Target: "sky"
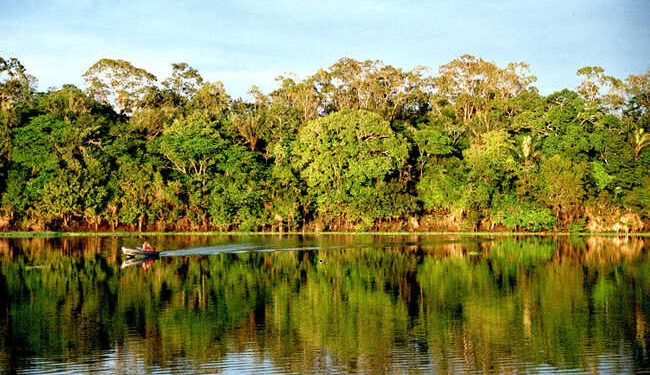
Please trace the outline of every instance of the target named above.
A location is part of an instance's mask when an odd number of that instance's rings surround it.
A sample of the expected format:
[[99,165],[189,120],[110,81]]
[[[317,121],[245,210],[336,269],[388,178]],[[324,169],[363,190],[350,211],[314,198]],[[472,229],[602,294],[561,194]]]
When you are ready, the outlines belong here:
[[255,84],[268,93],[277,87],[276,76],[291,74],[304,77],[331,65],[343,57],[378,60],[408,70],[418,66],[428,67],[435,76],[439,67],[464,54],[471,54],[504,67],[508,62],[523,61],[530,64],[532,73],[538,77],[536,85],[544,95],[565,88],[573,89],[580,83],[575,71],[582,67],[596,65],[603,67],[606,74],[620,78],[643,73],[650,67],[650,0],[535,1],[513,0],[397,1],[340,0],[328,1],[252,0],[186,1],[0,0],[0,57],[17,57],[39,81],[39,91],[69,83],[85,87],[81,74],[100,58],[123,59],[154,74],[162,81],[169,75],[172,63],[185,62],[197,69],[207,81],[222,81],[231,96],[247,98],[247,90]]

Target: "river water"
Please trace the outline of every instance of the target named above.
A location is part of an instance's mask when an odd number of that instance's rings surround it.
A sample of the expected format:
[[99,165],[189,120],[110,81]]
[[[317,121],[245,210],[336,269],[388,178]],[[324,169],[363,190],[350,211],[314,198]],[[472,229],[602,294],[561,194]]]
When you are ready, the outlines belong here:
[[119,247],[140,245],[142,237],[104,237],[0,239],[0,373],[298,373],[551,373],[650,373],[650,238],[576,237],[404,236],[390,235],[238,236],[165,236],[148,238],[162,253],[159,261],[125,264]]

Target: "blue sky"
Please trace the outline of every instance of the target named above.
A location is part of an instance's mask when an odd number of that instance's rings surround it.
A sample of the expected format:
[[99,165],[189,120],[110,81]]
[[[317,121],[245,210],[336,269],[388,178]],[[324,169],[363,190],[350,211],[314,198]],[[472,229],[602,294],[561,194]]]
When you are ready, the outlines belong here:
[[512,60],[530,62],[532,71],[538,78],[537,86],[544,93],[577,86],[576,69],[588,65],[598,65],[605,68],[606,73],[620,78],[643,73],[650,65],[650,2],[646,0],[576,1],[489,1],[352,1],[292,1],[286,0],[232,1],[187,1],[0,0],[0,23],[3,29],[0,41],[0,57],[18,57],[33,75],[39,78],[39,90],[70,83],[84,86],[80,75],[99,58],[121,58],[151,72],[163,80],[169,72],[171,63],[184,61],[196,68],[210,81],[221,80],[232,97],[243,96],[254,83],[267,93],[276,87],[275,77],[286,72],[304,76],[332,64],[341,57],[382,60],[387,64],[409,69],[419,65],[430,67],[434,76],[439,66],[467,53],[504,65]]

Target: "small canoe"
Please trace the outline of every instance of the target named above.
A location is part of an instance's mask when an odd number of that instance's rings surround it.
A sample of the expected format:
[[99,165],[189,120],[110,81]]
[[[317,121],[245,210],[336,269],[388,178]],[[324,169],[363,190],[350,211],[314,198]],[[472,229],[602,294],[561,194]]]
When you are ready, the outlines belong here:
[[146,251],[139,249],[134,249],[123,247],[122,246],[122,251],[124,255],[128,258],[137,258],[141,259],[146,258],[158,258],[161,254],[157,251]]

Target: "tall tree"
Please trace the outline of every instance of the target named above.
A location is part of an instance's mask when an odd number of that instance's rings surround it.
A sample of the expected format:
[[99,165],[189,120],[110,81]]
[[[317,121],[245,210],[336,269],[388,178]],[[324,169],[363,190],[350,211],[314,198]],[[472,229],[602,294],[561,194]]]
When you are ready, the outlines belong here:
[[[577,75],[583,79],[579,86],[577,91],[588,101],[604,107],[604,109],[612,111],[621,107],[624,101],[624,86],[622,80],[604,74],[604,68],[597,66],[588,66],[582,68],[577,71]],[[607,92],[600,93],[604,88]]]
[[146,92],[147,87],[153,86],[157,80],[155,76],[143,69],[133,66],[130,62],[122,60],[106,59],[101,59],[91,66],[82,76],[90,86],[88,89],[90,94],[94,99],[107,104],[114,104],[117,111],[121,113],[130,114],[137,106],[139,100],[143,97]]
[[406,115],[407,111],[421,111],[426,108],[428,95],[432,90],[432,81],[424,76],[425,68],[419,67],[406,72],[399,68],[384,64],[377,60],[358,61],[350,58],[344,58],[331,66],[325,76],[328,82],[323,87],[328,105],[335,111],[346,109],[365,109],[378,113],[391,122]]
[[362,219],[371,220],[396,217],[410,207],[403,193],[403,187],[399,186],[400,181],[393,178],[399,175],[407,160],[409,147],[404,138],[392,130],[388,122],[375,113],[363,110],[344,110],[319,119],[310,121],[299,131],[293,162],[307,183],[310,193],[316,197],[319,212],[327,217],[331,218],[341,215],[344,220],[355,221]]
[[184,62],[172,64],[172,75],[163,81],[163,86],[177,94],[190,100],[192,99],[202,85],[204,81],[202,77],[197,70],[193,68]]
[[322,77],[327,74],[321,70],[316,74],[300,82],[296,82],[293,78],[280,76],[276,79],[280,82],[280,87],[271,93],[270,96],[274,104],[290,108],[296,108],[301,114],[301,119],[305,121],[317,118],[324,112],[324,107],[323,103],[324,99],[320,82]]
[[232,108],[232,114],[230,120],[231,124],[250,147],[251,151],[256,151],[258,148],[258,143],[260,139],[264,138],[268,130],[268,125],[264,115],[268,105],[267,97],[263,95],[257,86],[253,86],[249,91],[249,95],[253,97],[253,103],[246,103],[242,101],[234,101]]
[[199,110],[212,121],[219,121],[227,117],[229,106],[231,102],[231,97],[227,94],[223,83],[218,81],[214,82],[209,82],[205,83],[201,86],[193,97],[189,105],[190,108]]
[[17,58],[9,58],[7,59],[0,57],[0,110],[7,110],[13,103],[26,101],[34,93],[36,82],[36,78],[28,74],[22,63]]
[[465,55],[439,67],[439,76],[434,79],[438,94],[444,97],[456,107],[456,114],[464,123],[469,124],[471,119],[478,115],[482,116],[480,124],[469,127],[475,137],[481,132],[491,130],[492,126],[487,116],[493,100],[513,98],[525,91],[534,90],[531,84],[536,81],[536,77],[529,74],[529,65],[522,62],[508,64],[507,68],[500,68],[495,64],[470,55]]

